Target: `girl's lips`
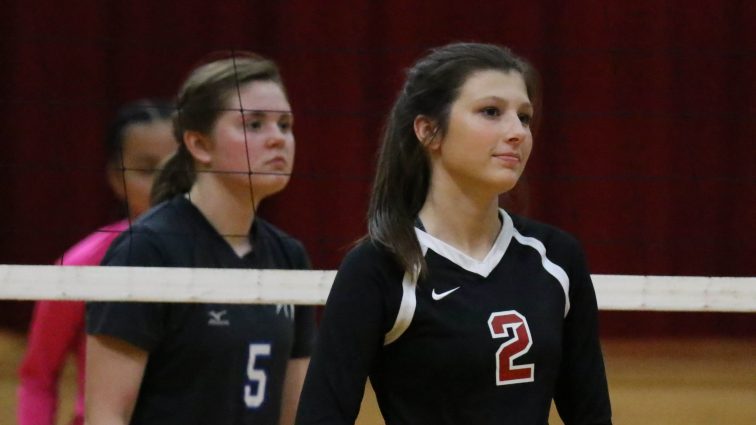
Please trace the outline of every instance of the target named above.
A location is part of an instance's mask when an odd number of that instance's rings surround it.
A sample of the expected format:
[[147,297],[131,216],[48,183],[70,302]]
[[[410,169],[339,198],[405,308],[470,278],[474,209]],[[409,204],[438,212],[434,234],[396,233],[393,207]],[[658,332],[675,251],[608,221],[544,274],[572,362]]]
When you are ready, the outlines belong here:
[[287,163],[286,159],[282,157],[275,157],[265,162],[266,165],[271,165],[275,167],[284,167],[288,164]]
[[520,155],[519,155],[515,153],[503,153],[499,154],[494,154],[493,156],[498,159],[506,163],[519,164],[521,161]]

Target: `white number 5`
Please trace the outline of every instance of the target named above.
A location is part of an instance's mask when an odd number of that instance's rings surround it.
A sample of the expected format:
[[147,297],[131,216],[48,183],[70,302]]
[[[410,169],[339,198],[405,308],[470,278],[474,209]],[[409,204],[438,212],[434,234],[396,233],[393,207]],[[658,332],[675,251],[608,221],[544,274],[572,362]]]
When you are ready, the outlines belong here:
[[[256,358],[269,356],[271,352],[271,343],[266,343],[262,344],[249,344],[249,355],[247,369],[247,376],[249,384],[245,385],[244,390],[244,399],[245,403],[248,408],[257,408],[261,406],[265,398],[265,391],[267,378],[267,374],[265,370],[260,368],[256,368]],[[256,389],[253,394],[253,387],[256,387]],[[255,383],[257,385],[251,385]]]

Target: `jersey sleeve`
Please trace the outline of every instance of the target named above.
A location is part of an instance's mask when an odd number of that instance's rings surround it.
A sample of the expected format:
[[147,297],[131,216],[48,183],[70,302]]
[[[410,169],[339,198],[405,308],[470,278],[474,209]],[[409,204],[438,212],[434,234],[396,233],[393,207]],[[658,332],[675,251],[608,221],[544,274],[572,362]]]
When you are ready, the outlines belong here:
[[50,424],[54,422],[58,399],[58,378],[68,353],[74,351],[81,337],[84,318],[84,302],[40,301],[36,303],[30,329],[28,345],[19,371],[18,418],[20,425],[43,424]]
[[564,323],[562,357],[559,375],[555,391],[555,404],[565,425],[611,425],[611,410],[603,358],[599,340],[597,302],[592,282],[585,261],[582,249],[577,242],[573,240],[574,246],[571,250],[574,256],[569,274],[570,280],[569,294],[571,307]]
[[[86,308],[86,323],[87,333],[91,335],[105,335],[120,339],[146,351],[151,351],[162,338],[165,331],[167,311],[165,303],[131,302],[88,302]],[[101,265],[106,266],[135,266],[156,267],[165,266],[166,262],[161,254],[156,238],[148,232],[136,229],[123,233],[114,243],[108,251]]]
[[[80,347],[83,339],[85,306],[83,302],[41,300],[36,303],[30,327],[27,348],[19,370],[18,413],[19,425],[46,424],[54,424],[58,401],[58,379],[69,352],[81,357]],[[59,265],[98,265],[114,238],[128,226],[128,221],[124,220],[104,227],[86,237],[67,250],[55,263]],[[77,388],[77,396],[81,397],[82,388]]]
[[384,279],[376,260],[367,251],[358,249],[347,256],[339,269],[325,307],[313,356],[308,370],[300,400],[296,425],[324,424],[353,424],[358,414],[367,379],[377,355],[381,349],[386,326]]

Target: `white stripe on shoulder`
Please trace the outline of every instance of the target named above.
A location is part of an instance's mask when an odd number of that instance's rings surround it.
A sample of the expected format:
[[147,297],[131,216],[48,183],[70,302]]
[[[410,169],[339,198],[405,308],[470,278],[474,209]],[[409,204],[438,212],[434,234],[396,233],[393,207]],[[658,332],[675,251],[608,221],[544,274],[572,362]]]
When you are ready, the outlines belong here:
[[402,283],[403,293],[398,313],[394,324],[392,328],[385,336],[384,341],[384,345],[388,345],[398,339],[409,327],[414,315],[416,307],[416,294],[415,294],[417,278],[417,273],[412,274],[408,272],[405,272]]
[[562,267],[552,262],[546,255],[546,249],[542,242],[536,238],[524,236],[515,229],[514,232],[514,238],[520,243],[531,247],[537,251],[540,255],[544,269],[556,279],[557,279],[563,290],[565,295],[565,305],[564,316],[566,317],[570,309],[569,290],[569,277]]

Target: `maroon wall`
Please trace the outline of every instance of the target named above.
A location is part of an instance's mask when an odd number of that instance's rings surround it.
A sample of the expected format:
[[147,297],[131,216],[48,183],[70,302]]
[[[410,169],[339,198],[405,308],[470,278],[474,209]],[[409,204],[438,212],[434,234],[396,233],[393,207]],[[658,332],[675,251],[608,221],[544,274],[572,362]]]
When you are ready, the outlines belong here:
[[[457,40],[502,43],[530,59],[543,72],[545,117],[527,173],[527,214],[569,230],[583,241],[594,273],[755,276],[756,268],[756,172],[754,166],[756,131],[756,3],[733,1],[622,1],[520,2],[498,1],[351,1],[319,2],[306,0],[202,2],[84,1],[55,5],[29,0],[6,2],[0,20],[0,263],[47,264],[70,244],[113,217],[113,202],[104,183],[102,141],[105,122],[119,103],[143,96],[170,96],[191,65],[211,50],[252,49],[276,59],[281,65],[296,114],[297,162],[291,187],[265,206],[265,216],[304,241],[317,268],[335,268],[350,243],[364,232],[364,215],[380,128],[403,77],[402,70],[429,47]],[[755,328],[748,315],[639,315],[631,319],[651,329],[710,326],[719,329],[722,320],[747,334]],[[626,332],[627,314],[607,314],[607,329]]]

